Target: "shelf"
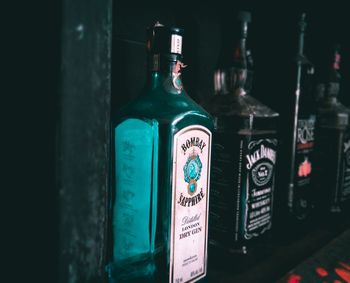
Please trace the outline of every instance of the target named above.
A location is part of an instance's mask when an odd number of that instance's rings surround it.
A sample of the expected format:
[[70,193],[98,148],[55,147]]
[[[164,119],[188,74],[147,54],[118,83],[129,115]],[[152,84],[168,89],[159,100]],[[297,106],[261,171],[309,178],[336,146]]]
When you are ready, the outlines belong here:
[[333,240],[319,251],[291,270],[288,274],[278,281],[278,283],[287,283],[318,282],[322,279],[325,282],[350,282],[350,229],[348,229]]
[[[228,282],[243,283],[271,283],[276,282],[280,283],[285,282],[291,283],[306,282],[320,282],[315,279],[317,274],[314,271],[317,266],[321,266],[327,270],[334,269],[335,265],[339,266],[338,261],[342,261],[350,265],[350,230],[344,222],[342,225],[336,228],[326,226],[315,228],[301,234],[304,235],[293,239],[282,235],[276,236],[270,245],[266,246],[256,255],[251,257],[247,256],[226,256],[220,260],[215,260],[215,263],[211,263],[209,257],[209,265],[208,272],[209,282],[217,282],[224,283]],[[307,279],[302,281],[289,281],[291,275],[293,280],[300,277]],[[332,257],[328,258],[327,253],[332,250]],[[350,282],[350,281],[338,281],[341,282]],[[217,265],[220,261],[220,266]],[[309,279],[314,277],[314,280]]]

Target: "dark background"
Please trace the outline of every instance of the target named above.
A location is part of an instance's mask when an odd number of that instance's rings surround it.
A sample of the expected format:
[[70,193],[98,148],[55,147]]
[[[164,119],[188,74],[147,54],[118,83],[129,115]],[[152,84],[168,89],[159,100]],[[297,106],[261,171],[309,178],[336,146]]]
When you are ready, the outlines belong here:
[[[60,254],[59,233],[63,229],[75,229],[63,225],[60,216],[66,212],[60,209],[59,196],[55,176],[57,158],[56,149],[61,142],[57,135],[57,130],[60,126],[62,94],[65,90],[61,88],[62,70],[62,44],[69,39],[62,29],[62,18],[80,16],[84,8],[102,5],[100,1],[85,1],[79,0],[69,15],[65,11],[68,1],[25,3],[4,9],[8,12],[3,39],[6,74],[2,94],[5,99],[3,115],[3,135],[5,163],[4,179],[2,187],[4,206],[4,228],[2,234],[4,238],[6,269],[13,281],[22,278],[29,282],[56,282],[58,277],[58,265]],[[251,2],[247,1],[144,1],[136,2],[121,0],[113,2],[112,13],[111,112],[137,96],[146,79],[145,28],[158,20],[166,24],[175,24],[185,29],[184,46],[184,61],[188,66],[183,72],[184,85],[188,92],[196,101],[201,102],[213,93],[212,76],[220,48],[221,34],[220,25],[232,23],[238,10],[243,9],[251,11],[253,20],[250,26],[248,43],[253,54],[255,66],[253,96],[280,112],[287,111],[292,92],[286,82],[291,72],[289,67],[296,50],[297,28],[300,13],[306,11],[308,24],[306,32],[305,52],[316,67],[316,72],[324,67],[323,59],[330,53],[329,48],[333,42],[340,42],[342,46],[342,80],[340,98],[343,103],[350,106],[349,85],[349,33],[350,19],[346,5],[331,1],[314,1],[303,4],[293,1],[269,4],[264,1]],[[74,205],[73,214],[85,209],[86,203],[77,201]],[[75,278],[61,278],[61,282],[88,282],[79,278],[80,274]],[[87,211],[85,225],[89,225],[90,217]],[[90,43],[86,42],[82,49],[89,48]],[[88,22],[93,21],[88,17],[81,20]],[[76,68],[72,61],[70,68]]]
[[171,6],[169,2],[161,1],[156,5],[151,5],[149,1],[138,5],[139,9],[135,11],[133,2],[123,1],[114,2],[113,58],[112,65],[113,74],[112,96],[116,109],[125,102],[135,97],[145,81],[146,69],[145,36],[145,27],[151,25],[157,20],[165,24],[173,24],[183,27],[185,31],[184,42],[184,60],[188,67],[183,70],[183,76],[188,93],[199,102],[213,93],[213,83],[212,74],[216,65],[221,45],[221,28],[224,24],[225,31],[229,30],[229,26],[235,24],[235,17],[240,9],[252,12],[252,22],[249,27],[248,40],[248,46],[252,50],[255,66],[254,88],[253,95],[262,101],[278,110],[290,95],[285,93],[285,78],[289,72],[290,63],[295,55],[297,47],[297,31],[300,14],[306,12],[307,26],[305,40],[305,53],[316,66],[316,72],[325,68],[324,59],[331,52],[329,48],[332,43],[339,42],[342,46],[343,51],[342,70],[344,77],[342,84],[341,98],[344,103],[350,102],[349,98],[345,94],[349,86],[347,78],[349,41],[347,31],[349,23],[345,5],[336,4],[329,1],[319,1],[323,3],[304,1],[303,5],[296,1],[282,1],[278,4],[270,4],[265,1],[217,1],[190,1]]

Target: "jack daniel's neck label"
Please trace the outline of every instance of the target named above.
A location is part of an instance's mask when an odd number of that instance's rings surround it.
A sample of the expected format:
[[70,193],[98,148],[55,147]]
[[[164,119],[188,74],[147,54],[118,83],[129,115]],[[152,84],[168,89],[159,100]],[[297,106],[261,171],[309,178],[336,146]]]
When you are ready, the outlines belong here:
[[211,134],[209,130],[199,125],[195,125],[184,128],[174,136],[173,143],[173,163],[172,196],[171,234],[170,257],[170,275],[169,282],[174,283],[178,283],[195,282],[206,275],[207,263],[208,221],[208,212],[209,190],[210,162]]

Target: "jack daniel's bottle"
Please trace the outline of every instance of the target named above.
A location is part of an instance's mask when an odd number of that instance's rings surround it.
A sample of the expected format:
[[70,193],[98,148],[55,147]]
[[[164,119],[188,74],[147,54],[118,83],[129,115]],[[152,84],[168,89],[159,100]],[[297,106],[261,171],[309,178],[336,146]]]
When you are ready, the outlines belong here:
[[308,217],[313,206],[313,194],[311,190],[312,172],[314,165],[314,158],[313,154],[315,138],[314,131],[316,119],[316,109],[312,94],[312,85],[313,81],[314,67],[306,57],[303,52],[304,46],[304,33],[306,25],[305,20],[305,14],[302,14],[300,23],[299,42],[298,52],[296,58],[296,82],[294,106],[291,150],[290,155],[291,163],[289,175],[288,196],[288,203],[289,211],[294,220],[303,220]]
[[276,135],[276,125],[278,114],[248,95],[246,89],[247,69],[246,44],[248,24],[252,15],[248,12],[240,12],[238,16],[239,24],[237,30],[226,34],[234,34],[235,38],[229,37],[224,39],[217,69],[214,74],[215,95],[207,102],[205,107],[214,117],[213,153],[210,204],[210,243],[214,249],[221,250],[225,253],[248,253],[250,244],[265,235],[272,225],[271,218],[272,214],[277,140]]
[[315,191],[317,191],[318,201],[317,200],[318,211],[322,214],[331,212],[335,214],[343,211],[349,205],[350,195],[350,142],[349,119],[350,110],[339,102],[337,98],[340,86],[340,55],[338,44],[334,49],[331,60],[325,60],[329,64],[328,69],[329,71],[323,81],[324,86],[319,86],[319,91],[324,91],[324,94],[320,94],[321,99],[318,104],[317,114],[316,139],[316,146],[315,150],[316,154]]
[[148,51],[149,61],[148,80],[141,96],[115,115],[113,119],[113,198],[111,218],[112,253],[109,268],[109,277],[111,282],[193,282],[206,277],[207,268],[208,216],[212,118],[186,94],[181,81],[183,31],[178,28],[170,28],[157,24],[149,32]]

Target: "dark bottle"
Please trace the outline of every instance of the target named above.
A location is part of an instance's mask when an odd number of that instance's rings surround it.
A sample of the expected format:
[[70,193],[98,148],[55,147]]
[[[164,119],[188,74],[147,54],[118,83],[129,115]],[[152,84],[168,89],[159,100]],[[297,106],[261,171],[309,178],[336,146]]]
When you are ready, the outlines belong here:
[[306,219],[310,215],[312,207],[314,206],[313,200],[312,183],[312,172],[314,165],[314,158],[313,154],[315,139],[314,131],[316,119],[316,109],[314,100],[312,96],[313,92],[313,83],[314,67],[304,54],[304,34],[306,25],[305,18],[305,14],[302,14],[299,24],[299,44],[296,59],[296,81],[293,120],[290,157],[290,166],[288,190],[288,204],[289,212],[293,219],[297,221]]
[[252,54],[251,50],[247,50],[246,54],[247,60],[247,75],[245,85],[245,90],[247,94],[250,94],[252,90],[253,84],[253,78],[254,70],[253,72],[254,63]]
[[272,213],[277,139],[276,134],[276,126],[278,114],[246,93],[247,68],[246,45],[248,24],[251,20],[251,14],[247,12],[240,12],[238,16],[238,30],[223,35],[233,34],[235,38],[229,37],[224,39],[217,69],[214,74],[215,95],[205,104],[205,108],[214,116],[213,152],[210,205],[210,243],[214,249],[230,253],[249,253],[249,243],[255,242],[270,229],[272,224],[271,219]]
[[157,24],[149,32],[148,51],[149,61],[148,80],[141,96],[116,114],[112,122],[113,144],[113,177],[111,213],[110,219],[111,227],[111,258],[108,266],[110,282],[192,282],[206,277],[207,268],[208,212],[211,145],[211,131],[213,126],[211,117],[185,93],[181,80],[183,31],[178,28],[170,28]]
[[318,83],[315,87],[314,95],[315,97],[316,109],[321,105],[322,105],[324,98],[325,91],[325,87],[324,83]]
[[336,45],[330,60],[325,59],[328,64],[328,71],[325,75],[322,81],[323,85],[319,86],[319,91],[324,91],[324,94],[320,94],[321,99],[318,104],[317,114],[316,135],[316,147],[315,149],[316,155],[315,190],[318,197],[317,202],[318,212],[322,215],[333,215],[343,211],[349,205],[350,193],[350,142],[349,119],[350,109],[341,104],[337,97],[339,92],[341,75],[340,74],[340,46]]

